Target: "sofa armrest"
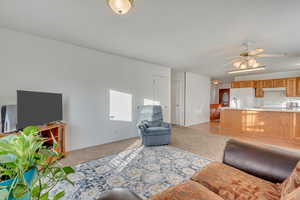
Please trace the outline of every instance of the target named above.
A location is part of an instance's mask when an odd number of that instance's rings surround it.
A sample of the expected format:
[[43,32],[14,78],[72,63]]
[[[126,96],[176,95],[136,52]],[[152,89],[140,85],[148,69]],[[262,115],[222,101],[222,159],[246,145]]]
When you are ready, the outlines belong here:
[[223,163],[229,165],[233,167],[241,170],[257,177],[270,181],[274,183],[280,183],[286,179],[292,172],[300,158],[300,156],[294,153],[281,150],[275,150],[254,145],[233,140],[229,140],[226,145],[223,158]]

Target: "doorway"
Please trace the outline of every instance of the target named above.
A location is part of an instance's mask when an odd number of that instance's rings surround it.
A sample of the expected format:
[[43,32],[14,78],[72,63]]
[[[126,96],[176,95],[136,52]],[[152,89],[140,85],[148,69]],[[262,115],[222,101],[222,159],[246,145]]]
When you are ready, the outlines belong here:
[[224,89],[219,89],[219,103],[221,106],[222,107],[229,107],[230,105],[230,89],[228,88]]

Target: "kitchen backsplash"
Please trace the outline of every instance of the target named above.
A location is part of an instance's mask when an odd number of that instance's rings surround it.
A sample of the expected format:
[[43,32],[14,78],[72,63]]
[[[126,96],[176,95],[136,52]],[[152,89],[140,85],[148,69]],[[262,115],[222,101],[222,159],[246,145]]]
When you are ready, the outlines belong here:
[[286,97],[285,91],[265,91],[264,96],[263,98],[256,98],[256,106],[269,106],[271,107],[276,106],[286,107],[286,103],[289,102],[299,102],[300,105],[300,97]]

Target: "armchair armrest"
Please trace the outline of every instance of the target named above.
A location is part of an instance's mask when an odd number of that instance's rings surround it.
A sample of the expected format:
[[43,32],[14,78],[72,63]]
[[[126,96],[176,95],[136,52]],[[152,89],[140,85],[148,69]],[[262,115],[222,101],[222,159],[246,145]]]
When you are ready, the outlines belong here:
[[171,129],[171,124],[169,123],[163,122],[162,125],[163,127]]
[[149,127],[147,121],[142,121],[138,123],[137,126],[141,131],[144,131]]

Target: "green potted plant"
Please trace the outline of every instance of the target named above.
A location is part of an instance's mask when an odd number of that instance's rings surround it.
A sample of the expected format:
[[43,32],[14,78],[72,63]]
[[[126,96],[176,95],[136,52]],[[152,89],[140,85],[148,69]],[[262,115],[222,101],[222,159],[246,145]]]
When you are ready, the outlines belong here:
[[[53,147],[46,146],[44,145],[45,141],[39,134],[39,127],[31,126],[26,128],[17,135],[9,136],[0,139],[0,200],[46,200],[50,199],[49,193],[60,181],[66,181],[73,184],[67,176],[75,172],[74,169],[68,166],[63,167],[59,165],[56,159],[52,159],[61,155],[55,151],[57,143],[54,137],[52,135],[53,143]],[[52,200],[57,200],[64,196],[64,191],[60,191],[52,196]]]

